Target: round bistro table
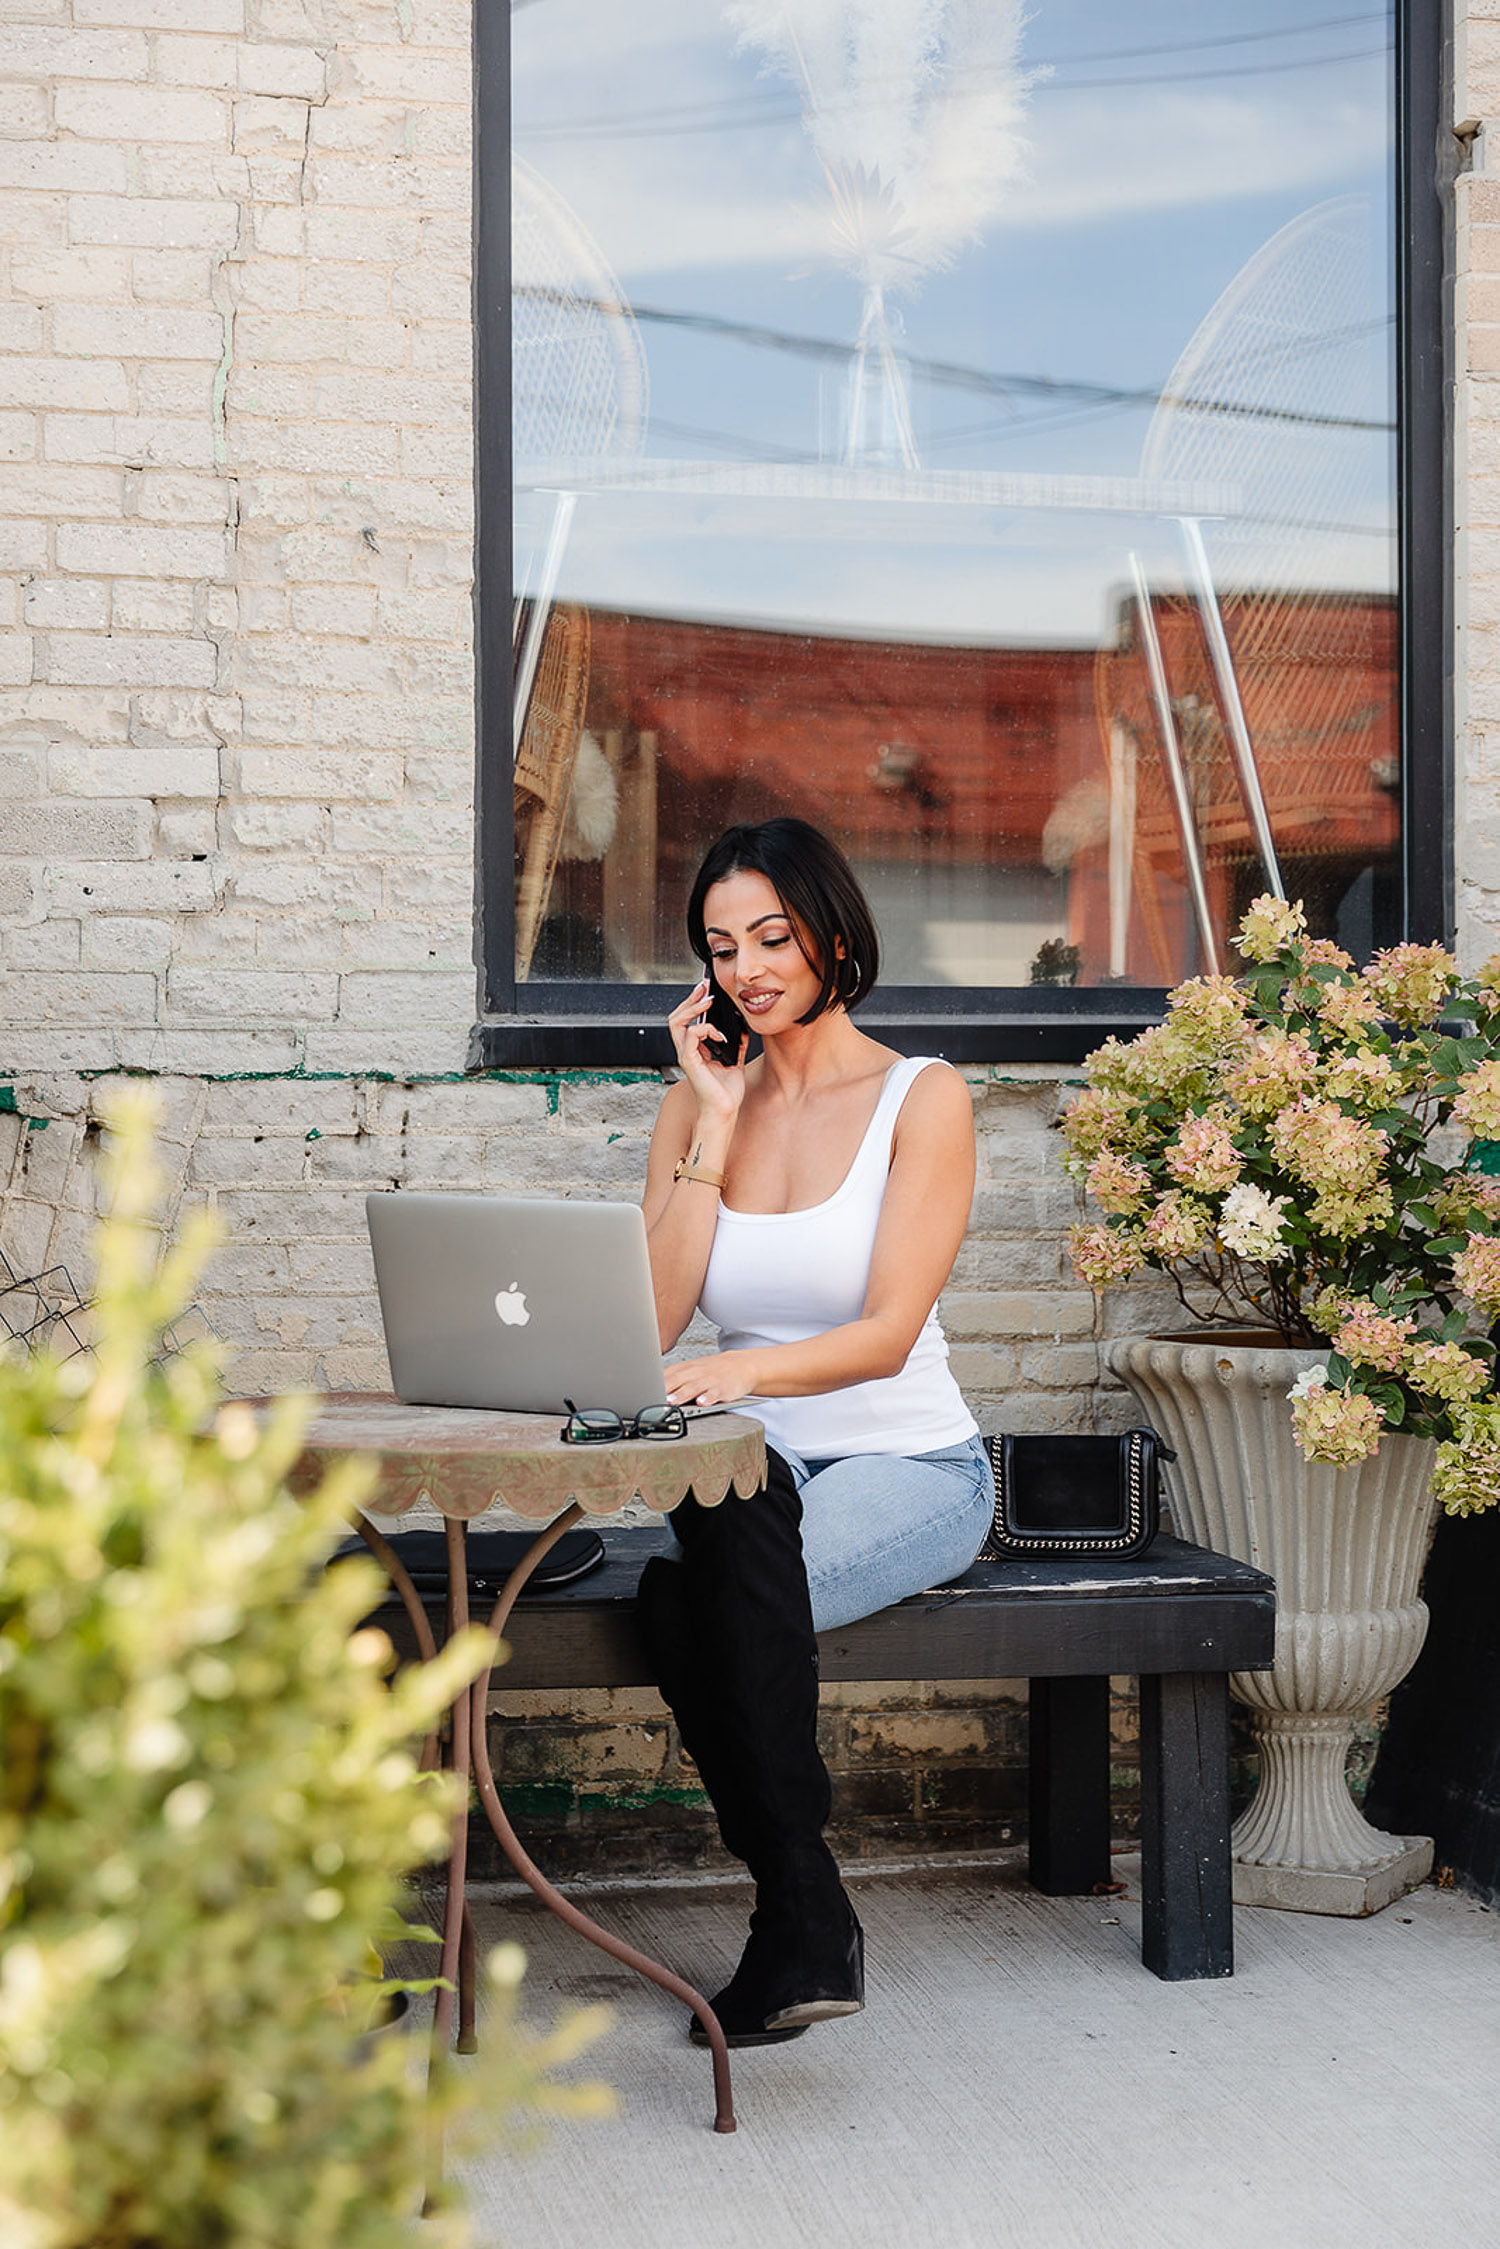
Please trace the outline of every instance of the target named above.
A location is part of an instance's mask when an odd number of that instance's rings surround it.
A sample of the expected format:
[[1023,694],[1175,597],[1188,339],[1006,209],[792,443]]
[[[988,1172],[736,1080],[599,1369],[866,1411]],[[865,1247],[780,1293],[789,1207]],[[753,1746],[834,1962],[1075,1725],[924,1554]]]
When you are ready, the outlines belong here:
[[[312,1488],[335,1458],[357,1455],[374,1459],[379,1476],[368,1506],[385,1518],[428,1502],[443,1517],[448,1571],[447,1616],[450,1634],[469,1624],[466,1526],[496,1504],[544,1526],[508,1580],[485,1625],[497,1645],[518,1594],[547,1551],[582,1518],[614,1514],[638,1497],[656,1512],[667,1513],[691,1491],[702,1506],[751,1497],[764,1483],[766,1459],[762,1426],[748,1416],[720,1413],[690,1422],[684,1438],[573,1446],[560,1442],[560,1417],[405,1404],[383,1394],[331,1393],[321,1397],[290,1480],[294,1488]],[[685,2003],[705,2027],[713,2054],[716,2131],[735,2130],[727,2049],[722,2030],[706,1999],[680,1977],[591,1921],[546,1879],[523,1848],[504,1810],[488,1754],[486,1715],[493,1658],[451,1707],[451,1766],[475,1787],[500,1846],[521,1878],[567,1926]],[[441,1974],[433,2032],[435,2051],[447,2051],[457,1985],[460,2053],[476,2050],[474,1937],[466,1900],[468,1801],[455,1817],[448,1864]],[[388,1539],[361,1513],[355,1526],[389,1575],[425,1657],[436,1651],[422,1602]],[[436,1738],[424,1750],[424,1764],[436,1762]]]

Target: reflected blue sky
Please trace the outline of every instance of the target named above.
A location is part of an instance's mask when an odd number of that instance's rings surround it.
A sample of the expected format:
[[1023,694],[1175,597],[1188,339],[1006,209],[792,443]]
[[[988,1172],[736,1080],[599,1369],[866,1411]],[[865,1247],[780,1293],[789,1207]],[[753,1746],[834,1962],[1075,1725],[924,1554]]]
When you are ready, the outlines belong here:
[[[1020,38],[1023,167],[978,218],[973,239],[884,299],[922,470],[1137,478],[1159,394],[1219,299],[1267,242],[1311,207],[1358,196],[1366,214],[1351,228],[1345,204],[1338,302],[1280,305],[1304,330],[1300,357],[1277,342],[1288,422],[1257,451],[1237,538],[1214,549],[1233,573],[1380,591],[1392,583],[1390,10],[1269,4],[1248,19],[1239,0],[1148,0],[1125,14],[1103,0],[1037,0]],[[736,32],[756,12],[693,0],[527,0],[513,8],[515,146],[586,228],[634,309],[651,388],[646,461],[806,466],[838,459],[846,435],[848,363],[866,303],[860,280],[830,252],[828,188],[792,76]],[[829,630],[995,641],[1087,641],[1104,635],[1126,551],[1143,551],[1169,582],[1177,548],[1146,493],[1136,514],[1071,507],[862,509],[820,494],[765,504],[705,490],[581,501],[558,590],[591,603]],[[1205,361],[1214,396],[1235,399],[1266,346],[1251,308]],[[521,494],[522,576],[536,572],[551,503]],[[894,56],[919,0],[871,0],[848,11],[886,29]],[[964,87],[968,118],[979,121],[1006,89],[1003,68]],[[1245,428],[1225,425],[1224,459],[1243,474]],[[964,105],[948,105],[945,132],[965,130]]]

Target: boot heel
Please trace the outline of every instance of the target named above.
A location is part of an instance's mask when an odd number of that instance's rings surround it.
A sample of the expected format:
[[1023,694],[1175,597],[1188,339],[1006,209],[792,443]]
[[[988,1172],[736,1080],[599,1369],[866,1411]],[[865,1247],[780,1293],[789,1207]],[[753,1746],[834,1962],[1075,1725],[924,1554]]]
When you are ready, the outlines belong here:
[[819,2022],[851,2016],[864,2010],[863,1998],[845,2000],[812,2000],[790,2006],[767,2018],[766,2031],[770,2034],[784,2033],[789,2034]]
[[862,1927],[851,1914],[853,1923],[845,1976],[836,1980],[842,1982],[843,1989],[788,2003],[765,2017],[766,2032],[792,2031],[822,2021],[846,2018],[864,2010],[864,1943]]

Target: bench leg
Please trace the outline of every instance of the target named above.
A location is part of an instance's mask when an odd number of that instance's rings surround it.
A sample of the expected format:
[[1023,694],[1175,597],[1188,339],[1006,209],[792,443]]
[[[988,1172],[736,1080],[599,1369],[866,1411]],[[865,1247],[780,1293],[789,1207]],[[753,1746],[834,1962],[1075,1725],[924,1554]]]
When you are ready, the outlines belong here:
[[1142,1963],[1165,1981],[1229,1976],[1233,1973],[1232,1884],[1230,1856],[1228,1694],[1227,1675],[1216,1672],[1144,1676],[1140,1679],[1143,1888]]
[[1087,1894],[1110,1877],[1109,1730],[1109,1681],[1107,1677],[1033,1678],[1029,1684],[1029,1876],[1035,1886],[1050,1896]]

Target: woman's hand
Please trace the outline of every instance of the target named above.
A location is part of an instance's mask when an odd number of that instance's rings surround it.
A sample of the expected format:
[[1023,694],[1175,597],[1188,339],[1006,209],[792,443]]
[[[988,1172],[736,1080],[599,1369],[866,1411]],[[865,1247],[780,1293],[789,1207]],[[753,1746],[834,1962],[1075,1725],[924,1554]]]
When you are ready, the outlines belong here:
[[710,980],[705,976],[668,1017],[668,1026],[680,1064],[697,1102],[702,1119],[734,1119],[745,1097],[745,1058],[749,1042],[747,1034],[741,1038],[738,1056],[726,1064],[712,1058],[726,1050],[725,1041],[709,1024],[708,1011],[714,991]]
[[727,1065],[715,1061],[707,1017],[713,987],[705,977],[669,1015],[668,1026],[683,1075],[663,1100],[652,1136],[643,1204],[660,1340],[664,1350],[673,1347],[689,1324],[702,1291],[713,1244],[719,1204],[715,1188],[703,1179],[677,1181],[679,1163],[720,1175],[728,1171],[729,1156],[746,1090],[745,1056],[749,1035],[742,1039],[738,1057]]
[[670,1364],[664,1369],[668,1400],[676,1405],[725,1405],[755,1393],[763,1355],[753,1350],[736,1350]]

